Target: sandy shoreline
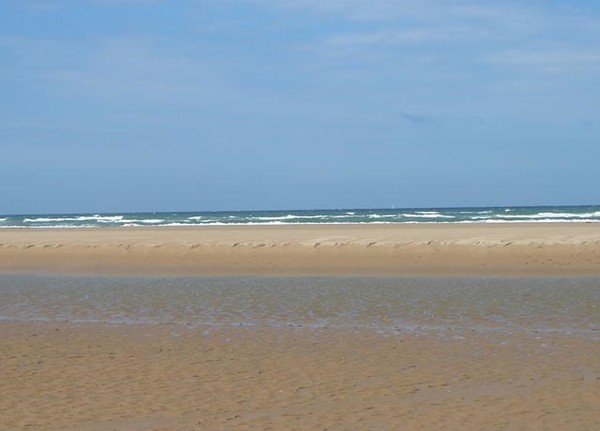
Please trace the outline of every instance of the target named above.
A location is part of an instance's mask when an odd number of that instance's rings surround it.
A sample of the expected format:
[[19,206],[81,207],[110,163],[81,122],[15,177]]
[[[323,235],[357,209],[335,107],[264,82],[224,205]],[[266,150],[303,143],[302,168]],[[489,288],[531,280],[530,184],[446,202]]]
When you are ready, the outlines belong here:
[[124,274],[291,274],[453,275],[600,275],[600,223],[558,223],[554,224],[517,223],[513,224],[427,225],[326,225],[274,226],[216,226],[185,228],[32,229],[0,229],[0,272],[38,272]]
[[598,345],[575,337],[528,334],[465,334],[461,337],[402,333],[387,338],[365,331],[309,331],[254,329],[189,330],[171,325],[128,326],[74,325],[0,322],[0,346],[3,356],[0,374],[4,392],[0,400],[0,429],[63,430],[165,430],[294,429],[298,430],[389,429],[502,429],[593,430],[600,422],[597,406],[600,401]]

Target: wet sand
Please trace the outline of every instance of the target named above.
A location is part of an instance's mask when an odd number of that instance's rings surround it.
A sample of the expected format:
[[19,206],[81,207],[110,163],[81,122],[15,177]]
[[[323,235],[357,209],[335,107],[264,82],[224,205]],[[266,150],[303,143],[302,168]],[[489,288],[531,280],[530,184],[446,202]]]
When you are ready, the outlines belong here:
[[2,397],[0,401],[0,429],[21,430],[283,430],[457,429],[466,430],[595,430],[600,423],[599,343],[562,335],[518,334],[481,335],[474,332],[460,337],[406,334],[384,337],[365,331],[270,329],[213,329],[207,332],[166,326],[108,326],[20,323],[0,323]]
[[14,229],[0,230],[0,272],[40,272],[118,274],[347,274],[399,275],[404,274],[469,275],[600,275],[600,223],[521,223],[517,224],[359,225],[242,226],[215,226],[184,228],[35,229]]

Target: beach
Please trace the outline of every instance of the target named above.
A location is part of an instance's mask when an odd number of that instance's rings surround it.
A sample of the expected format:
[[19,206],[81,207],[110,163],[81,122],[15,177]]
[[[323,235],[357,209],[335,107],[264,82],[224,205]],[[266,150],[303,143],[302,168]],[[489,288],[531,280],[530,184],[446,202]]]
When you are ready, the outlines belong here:
[[232,226],[72,229],[4,229],[0,231],[0,271],[111,274],[330,274],[357,274],[390,275],[412,274],[463,275],[600,275],[600,223],[514,223],[510,224],[320,225]]
[[452,0],[307,1],[0,0],[0,145],[3,161],[0,176],[0,431],[600,431],[600,115],[600,1]]
[[0,401],[0,429],[21,430],[351,430],[392,429],[594,430],[600,423],[597,406],[600,401],[600,224],[575,223],[530,224],[223,226],[183,228],[5,229],[0,231],[0,376],[4,391]]
[[493,430],[596,430],[599,420],[598,346],[574,337],[556,336],[541,340],[537,335],[489,336],[477,334],[452,339],[404,334],[386,338],[367,333],[322,330],[318,333],[287,330],[218,330],[209,333],[180,330],[176,337],[172,327],[129,327],[82,325],[0,323],[3,356],[0,428],[15,430],[321,430],[430,429]]

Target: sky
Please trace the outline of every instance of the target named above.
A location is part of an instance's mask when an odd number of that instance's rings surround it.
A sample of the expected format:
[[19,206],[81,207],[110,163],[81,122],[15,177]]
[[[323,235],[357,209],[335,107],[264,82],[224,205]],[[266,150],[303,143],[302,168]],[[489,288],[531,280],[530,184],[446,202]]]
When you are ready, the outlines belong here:
[[141,211],[361,208],[600,204],[600,1],[494,0],[2,0],[0,10],[0,214]]

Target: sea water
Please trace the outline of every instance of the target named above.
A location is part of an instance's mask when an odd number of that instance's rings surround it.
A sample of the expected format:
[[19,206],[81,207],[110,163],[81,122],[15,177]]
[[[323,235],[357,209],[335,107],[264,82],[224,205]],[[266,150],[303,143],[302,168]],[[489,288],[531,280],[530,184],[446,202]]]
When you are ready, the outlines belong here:
[[581,277],[571,278],[397,277],[150,277],[76,276],[0,275],[0,320],[6,321],[165,325],[178,325],[186,327],[253,327],[323,329],[327,328],[366,329],[389,335],[405,332],[423,333],[499,332],[557,333],[600,340],[600,278]]
[[0,228],[63,228],[86,227],[181,226],[226,225],[270,225],[293,224],[343,224],[358,223],[362,224],[417,223],[468,223],[547,222],[600,222],[600,206],[503,207],[463,208],[429,208],[306,210],[202,212],[108,213],[68,214],[42,214],[0,215]]

